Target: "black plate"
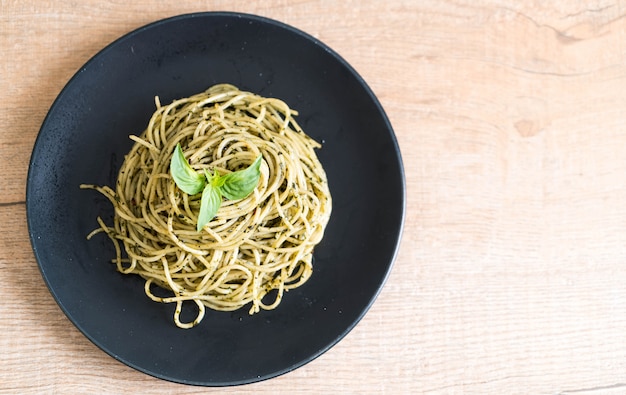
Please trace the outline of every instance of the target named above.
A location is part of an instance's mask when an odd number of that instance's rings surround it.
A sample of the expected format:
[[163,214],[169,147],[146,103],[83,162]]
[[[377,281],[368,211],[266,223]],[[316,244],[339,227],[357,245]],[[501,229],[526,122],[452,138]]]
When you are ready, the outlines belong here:
[[[61,309],[83,334],[104,351],[125,364],[156,377],[180,383],[211,386],[235,385],[258,381],[286,373],[316,358],[345,336],[365,314],[385,282],[398,248],[405,211],[405,188],[401,156],[390,124],[376,97],[354,70],[338,55],[314,38],[282,23],[255,16],[230,13],[198,13],[162,20],[129,33],[102,50],[77,72],[57,98],[44,121],[33,150],[27,182],[27,212],[31,243],[43,277]],[[323,241],[314,252],[314,275],[305,285],[286,294],[278,309],[249,316],[246,308],[231,313],[209,311],[198,327],[182,331],[172,323],[173,306],[154,303],[145,296],[141,279],[116,272],[110,260],[115,252],[105,235],[86,241],[85,236],[96,227],[98,214],[111,224],[112,208],[97,192],[78,189],[80,183],[114,184],[119,166],[132,143],[128,135],[141,133],[154,109],[154,96],[159,95],[162,104],[224,82],[267,96],[279,97],[301,113],[297,119],[306,132],[324,145],[318,153],[328,175],[334,210]]]

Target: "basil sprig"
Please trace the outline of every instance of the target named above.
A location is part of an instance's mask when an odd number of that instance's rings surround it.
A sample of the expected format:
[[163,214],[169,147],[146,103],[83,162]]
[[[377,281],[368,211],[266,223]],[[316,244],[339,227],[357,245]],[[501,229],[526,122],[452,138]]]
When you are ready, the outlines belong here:
[[180,144],[177,144],[171,160],[170,169],[171,175],[179,189],[190,195],[194,195],[202,191],[200,210],[197,225],[197,231],[201,231],[215,216],[222,202],[222,197],[231,200],[238,200],[247,197],[257,185],[260,177],[260,167],[262,156],[259,155],[251,165],[245,169],[220,176],[215,170],[212,174],[205,169],[202,173],[196,172],[185,158]]

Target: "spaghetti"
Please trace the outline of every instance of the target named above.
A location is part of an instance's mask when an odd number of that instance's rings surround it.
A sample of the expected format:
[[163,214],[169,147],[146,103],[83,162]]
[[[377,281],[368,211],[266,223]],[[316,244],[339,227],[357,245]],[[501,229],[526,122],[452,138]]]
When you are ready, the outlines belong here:
[[[111,227],[98,217],[99,226],[87,238],[104,231],[112,241],[116,251],[115,262],[120,273],[140,275],[145,281],[145,293],[152,301],[176,304],[173,320],[179,328],[192,328],[203,319],[206,308],[230,312],[250,304],[249,314],[278,307],[285,291],[301,286],[312,275],[312,252],[322,238],[331,213],[331,198],[325,173],[313,150],[321,146],[305,134],[293,118],[297,113],[282,101],[242,91],[231,85],[220,84],[194,96],[177,100],[164,106],[155,98],[157,108],[141,136],[129,136],[135,143],[121,166],[115,188],[85,184],[80,187],[99,191],[113,204],[115,213]],[[240,200],[224,200],[215,217],[199,233],[196,228],[201,195],[187,195],[176,186],[169,171],[170,161],[178,143],[193,169],[199,172],[206,170],[224,174],[248,167],[260,154],[262,158],[258,185],[248,197]],[[197,306],[197,316],[191,321],[182,322],[181,315],[183,303],[191,301]],[[158,287],[167,290],[168,295],[162,297]]]

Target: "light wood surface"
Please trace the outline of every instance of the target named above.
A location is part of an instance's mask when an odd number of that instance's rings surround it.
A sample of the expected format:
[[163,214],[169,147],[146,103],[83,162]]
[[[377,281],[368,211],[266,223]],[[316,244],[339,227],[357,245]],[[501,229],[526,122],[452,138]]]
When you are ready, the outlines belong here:
[[361,74],[381,100],[396,131],[404,160],[407,186],[407,214],[402,246],[389,280],[370,312],[343,341],[313,362],[289,374],[257,384],[218,390],[226,393],[552,394],[626,394],[626,4],[608,0],[578,1],[439,0],[409,1],[150,1],[76,1],[0,0],[0,313],[0,392],[9,394],[70,393],[211,393],[217,390],[173,384],[144,375],[112,359],[82,336],[61,312],[43,282],[29,244],[25,208],[25,182],[29,158],[39,128],[53,100],[73,74],[97,51],[124,33],[161,18],[196,11],[229,10],[258,14],[288,23],[315,36],[341,54]]

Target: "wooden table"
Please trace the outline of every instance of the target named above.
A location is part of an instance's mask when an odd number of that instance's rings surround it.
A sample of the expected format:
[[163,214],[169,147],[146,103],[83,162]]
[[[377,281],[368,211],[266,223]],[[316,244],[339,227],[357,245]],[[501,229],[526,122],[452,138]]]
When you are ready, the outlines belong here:
[[211,393],[210,389],[173,384],[144,375],[112,359],[82,336],[61,312],[43,282],[29,244],[25,206],[25,182],[30,154],[39,128],[53,100],[71,76],[97,51],[124,33],[161,18],[195,11],[228,10],[258,14],[288,23],[315,36],[341,54],[361,74],[381,100],[396,131],[404,160],[407,186],[407,214],[402,246],[389,280],[370,312],[342,342],[308,365],[276,379],[221,391],[228,393],[365,393],[586,394],[626,392],[626,175],[626,4],[609,0],[537,2],[449,0],[352,2],[326,1],[186,1],[0,1],[0,218],[0,393]]

